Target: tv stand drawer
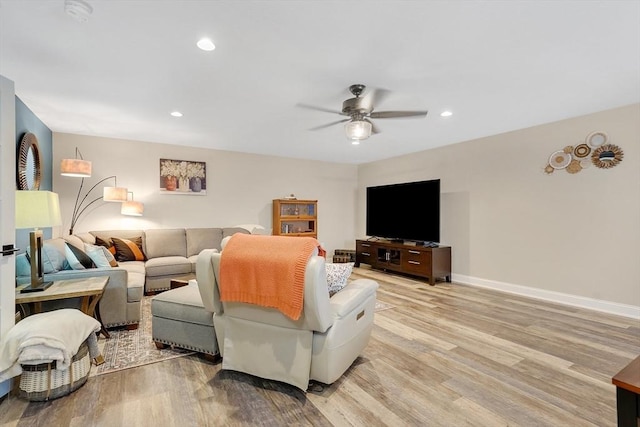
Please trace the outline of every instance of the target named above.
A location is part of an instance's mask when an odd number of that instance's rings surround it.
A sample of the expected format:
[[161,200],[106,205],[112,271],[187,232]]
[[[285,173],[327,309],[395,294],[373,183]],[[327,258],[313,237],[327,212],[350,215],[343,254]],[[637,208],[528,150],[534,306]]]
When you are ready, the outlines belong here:
[[372,244],[368,242],[362,242],[358,241],[356,245],[356,265],[359,265],[360,262],[373,266],[377,258],[377,251],[376,247]]
[[414,273],[424,273],[428,270],[431,263],[431,252],[423,251],[419,251],[412,249],[407,249],[402,251],[401,264],[404,271]]

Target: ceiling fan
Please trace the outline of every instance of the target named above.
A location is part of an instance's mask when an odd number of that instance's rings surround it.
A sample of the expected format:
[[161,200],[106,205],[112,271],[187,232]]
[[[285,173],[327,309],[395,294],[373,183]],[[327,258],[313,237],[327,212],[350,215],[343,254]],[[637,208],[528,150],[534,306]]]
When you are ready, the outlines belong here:
[[297,106],[305,108],[347,116],[347,118],[322,125],[309,129],[316,130],[323,129],[338,124],[346,122],[345,129],[347,137],[356,145],[362,140],[366,139],[372,134],[380,133],[379,129],[376,127],[370,119],[423,117],[427,115],[428,111],[375,111],[374,108],[381,100],[389,94],[389,91],[382,89],[373,89],[365,96],[361,96],[366,86],[359,83],[349,86],[349,91],[356,97],[344,100],[341,111],[333,110],[321,107],[298,103]]

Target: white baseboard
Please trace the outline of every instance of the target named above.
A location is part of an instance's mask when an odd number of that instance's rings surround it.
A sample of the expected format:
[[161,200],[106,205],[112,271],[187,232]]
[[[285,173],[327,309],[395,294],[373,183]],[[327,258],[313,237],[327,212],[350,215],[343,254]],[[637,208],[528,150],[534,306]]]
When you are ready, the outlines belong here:
[[631,305],[618,303],[569,294],[518,285],[466,276],[457,274],[452,274],[452,281],[455,282],[472,286],[490,289],[547,301],[613,314],[636,319],[640,319],[640,307]]

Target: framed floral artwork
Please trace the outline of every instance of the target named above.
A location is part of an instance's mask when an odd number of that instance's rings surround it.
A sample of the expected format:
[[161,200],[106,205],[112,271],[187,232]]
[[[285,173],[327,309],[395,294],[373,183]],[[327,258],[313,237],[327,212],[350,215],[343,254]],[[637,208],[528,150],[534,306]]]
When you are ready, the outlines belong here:
[[206,195],[206,162],[166,159],[160,159],[160,192],[168,194]]

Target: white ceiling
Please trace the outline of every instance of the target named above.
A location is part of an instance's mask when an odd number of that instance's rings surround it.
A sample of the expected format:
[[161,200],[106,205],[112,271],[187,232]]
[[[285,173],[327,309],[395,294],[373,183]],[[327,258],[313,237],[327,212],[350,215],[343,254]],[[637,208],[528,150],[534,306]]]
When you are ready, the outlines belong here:
[[[0,73],[15,82],[17,96],[53,131],[358,164],[640,102],[640,1],[194,1],[87,0],[95,10],[87,23],[79,23],[64,13],[64,0],[4,0],[0,2]],[[297,107],[300,102],[338,111],[354,82],[393,91],[376,110],[430,110],[425,119],[374,119],[381,132],[355,147],[346,139],[342,124],[314,132],[307,129],[344,117]],[[218,48],[208,53],[195,48],[196,41],[205,35],[212,38]],[[438,114],[448,108],[455,114],[446,120]],[[168,113],[179,109],[185,116],[176,120]]]

